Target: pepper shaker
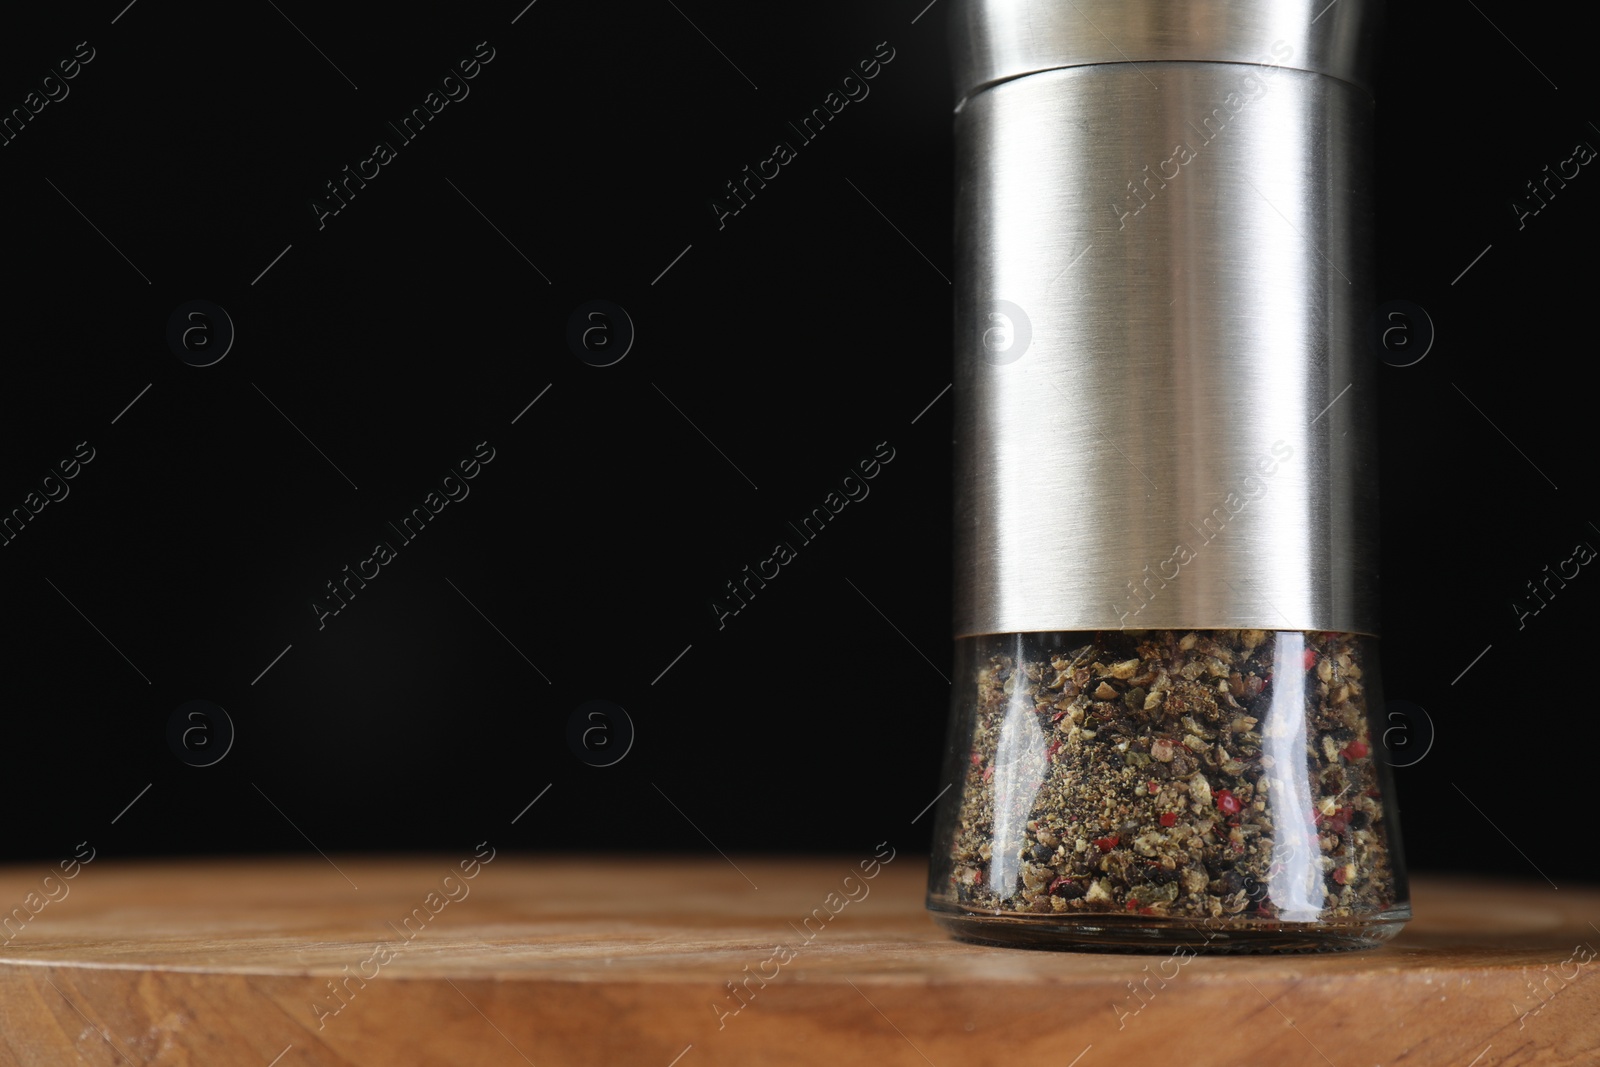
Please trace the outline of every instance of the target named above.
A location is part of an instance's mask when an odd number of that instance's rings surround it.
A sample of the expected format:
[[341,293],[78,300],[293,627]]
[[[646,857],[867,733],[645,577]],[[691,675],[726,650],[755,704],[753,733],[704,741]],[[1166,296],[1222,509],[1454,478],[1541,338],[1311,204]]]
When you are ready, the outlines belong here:
[[950,18],[956,79],[955,624],[957,671],[927,904],[956,936],[975,941],[1108,950],[1291,951],[1371,947],[1394,935],[1410,916],[1390,766],[1383,760],[1378,630],[1375,362],[1363,344],[1373,296],[1372,86],[1382,6],[1374,2],[958,0]]

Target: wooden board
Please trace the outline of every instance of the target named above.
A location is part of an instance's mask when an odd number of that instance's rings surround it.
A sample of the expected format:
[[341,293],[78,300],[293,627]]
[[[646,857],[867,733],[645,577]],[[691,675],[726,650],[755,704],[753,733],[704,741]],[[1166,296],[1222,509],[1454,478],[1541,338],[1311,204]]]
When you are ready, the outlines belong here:
[[[1416,921],[1383,950],[1322,956],[1228,958],[1075,954],[977,947],[948,939],[922,909],[925,860],[900,854],[870,882],[846,881],[862,858],[722,861],[515,857],[483,848],[490,863],[461,869],[472,857],[288,859],[120,864],[103,858],[46,882],[47,865],[0,869],[0,907],[23,909],[0,934],[0,1064],[371,1065],[644,1065],[648,1067],[773,1064],[1097,1067],[1176,1063],[1195,1067],[1574,1064],[1600,1063],[1600,983],[1589,960],[1600,941],[1600,890],[1572,885],[1501,885],[1437,878],[1415,881]],[[748,979],[742,1009],[727,986]]]

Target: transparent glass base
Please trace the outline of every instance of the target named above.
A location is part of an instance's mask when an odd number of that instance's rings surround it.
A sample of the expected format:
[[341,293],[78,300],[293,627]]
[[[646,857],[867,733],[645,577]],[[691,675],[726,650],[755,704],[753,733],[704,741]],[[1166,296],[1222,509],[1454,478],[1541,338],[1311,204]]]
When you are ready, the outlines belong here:
[[1376,947],[1411,918],[1391,772],[1386,756],[1376,639],[1348,633],[1250,630],[1116,630],[988,635],[959,640],[944,781],[952,783],[937,814],[927,905],[941,925],[962,939],[993,944],[1114,951],[1182,950],[1204,953],[1335,951]]
[[1117,953],[1171,953],[1186,948],[1197,954],[1238,954],[1335,952],[1376,948],[1394,937],[1411,918],[1410,907],[1399,907],[1366,919],[1325,922],[1297,922],[1243,921],[1228,923],[1156,919],[1142,916],[1088,915],[1065,918],[1048,916],[979,914],[931,904],[934,921],[958,939],[975,944],[1048,950],[1063,949]]

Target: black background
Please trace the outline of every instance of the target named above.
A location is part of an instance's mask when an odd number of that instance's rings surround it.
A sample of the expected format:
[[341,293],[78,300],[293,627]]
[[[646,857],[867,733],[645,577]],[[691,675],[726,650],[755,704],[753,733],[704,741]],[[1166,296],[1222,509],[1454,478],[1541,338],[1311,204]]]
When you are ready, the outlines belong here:
[[[5,858],[56,860],[87,839],[106,857],[197,853],[502,848],[745,853],[927,847],[946,721],[950,654],[951,95],[944,3],[820,4],[762,10],[719,0],[603,5],[544,0],[413,12],[113,0],[8,25],[0,46],[0,107],[8,112],[84,39],[96,56],[0,155],[7,221],[0,511],[20,506],[48,469],[86,439],[96,457],[0,554]],[[1593,659],[1600,580],[1585,569],[1520,630],[1512,599],[1583,540],[1600,546],[1592,457],[1593,249],[1600,180],[1589,165],[1519,231],[1510,199],[1581,140],[1598,145],[1589,21],[1486,0],[1483,5],[1390,11],[1378,106],[1379,296],[1426,307],[1438,336],[1422,363],[1379,373],[1381,429],[1385,679],[1389,696],[1425,707],[1437,733],[1425,759],[1397,772],[1411,867],[1564,879],[1593,875]],[[720,631],[710,601],[882,441],[895,452],[870,489]],[[870,88],[721,229],[708,202],[885,40],[895,51]],[[469,489],[320,630],[311,602],[482,440],[496,452]],[[469,89],[320,229],[310,203],[482,40],[495,50]],[[620,364],[586,366],[565,341],[573,309],[599,298],[626,308],[638,337]],[[188,367],[166,345],[168,316],[194,298],[225,307],[238,334],[226,359]],[[225,760],[189,767],[167,746],[168,716],[194,698],[221,704],[238,731]],[[621,763],[591,768],[567,744],[569,715],[595,698],[625,707],[638,735]]]

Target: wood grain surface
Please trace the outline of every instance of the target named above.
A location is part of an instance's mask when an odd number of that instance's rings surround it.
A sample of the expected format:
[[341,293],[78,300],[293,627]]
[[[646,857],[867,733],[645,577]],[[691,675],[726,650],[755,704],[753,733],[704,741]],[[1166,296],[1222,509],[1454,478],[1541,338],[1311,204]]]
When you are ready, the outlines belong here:
[[1354,954],[1244,958],[1082,954],[978,947],[950,940],[923,911],[924,858],[901,854],[864,882],[858,858],[784,860],[536,858],[483,850],[482,857],[260,859],[132,864],[99,859],[66,874],[46,864],[0,869],[0,904],[11,918],[0,934],[0,1065],[124,1064],[225,1065],[640,1065],[644,1067],[773,1064],[1095,1067],[1179,1063],[1196,1067],[1575,1064],[1600,1063],[1600,990],[1591,961],[1600,942],[1600,889],[1421,878],[1414,883],[1415,921],[1388,947]]

